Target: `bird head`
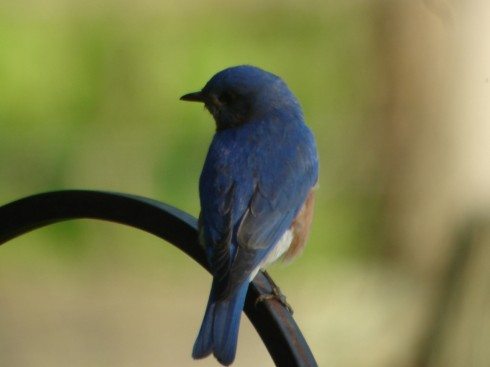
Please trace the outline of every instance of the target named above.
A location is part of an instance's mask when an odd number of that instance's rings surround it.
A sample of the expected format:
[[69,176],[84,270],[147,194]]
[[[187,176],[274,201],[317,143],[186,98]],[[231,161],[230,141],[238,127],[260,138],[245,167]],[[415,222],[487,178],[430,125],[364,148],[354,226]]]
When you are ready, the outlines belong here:
[[289,111],[301,117],[301,109],[296,99],[285,83],[278,76],[253,66],[243,65],[228,68],[218,73],[211,78],[202,90],[184,95],[180,99],[186,101],[202,102],[213,116],[218,130],[236,127],[253,120],[259,119],[267,114],[276,111]]

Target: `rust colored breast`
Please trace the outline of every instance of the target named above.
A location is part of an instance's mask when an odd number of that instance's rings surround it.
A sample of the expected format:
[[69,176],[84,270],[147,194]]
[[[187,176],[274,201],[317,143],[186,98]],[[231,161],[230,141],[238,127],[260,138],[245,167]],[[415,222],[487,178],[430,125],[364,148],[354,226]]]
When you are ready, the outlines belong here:
[[283,260],[286,261],[290,261],[300,254],[305,246],[308,237],[313,216],[316,186],[309,192],[306,200],[298,214],[291,225],[291,229],[293,233],[293,239],[290,246],[284,255]]

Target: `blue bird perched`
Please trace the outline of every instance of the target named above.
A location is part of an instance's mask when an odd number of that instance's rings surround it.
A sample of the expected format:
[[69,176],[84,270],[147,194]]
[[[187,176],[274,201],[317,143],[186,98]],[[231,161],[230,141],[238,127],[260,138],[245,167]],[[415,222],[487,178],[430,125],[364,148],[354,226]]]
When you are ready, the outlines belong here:
[[204,358],[212,353],[222,365],[229,365],[234,361],[241,315],[249,283],[261,268],[283,256],[288,261],[300,252],[305,244],[312,218],[314,197],[313,191],[318,177],[318,161],[314,137],[304,122],[303,114],[298,101],[282,79],[275,75],[253,66],[244,65],[228,68],[214,75],[201,91],[184,95],[181,100],[203,102],[214,118],[217,128],[206,158],[199,185],[201,209],[199,220],[200,237],[213,275],[213,282],[203,321],[192,352],[193,359]]

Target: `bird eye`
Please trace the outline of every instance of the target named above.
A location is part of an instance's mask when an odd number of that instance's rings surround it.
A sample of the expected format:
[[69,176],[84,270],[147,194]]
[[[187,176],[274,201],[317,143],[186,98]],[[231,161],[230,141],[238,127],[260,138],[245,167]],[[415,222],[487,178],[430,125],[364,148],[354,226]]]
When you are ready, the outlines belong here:
[[221,102],[224,104],[230,104],[236,99],[236,95],[232,92],[228,91],[224,91],[219,97],[220,102]]

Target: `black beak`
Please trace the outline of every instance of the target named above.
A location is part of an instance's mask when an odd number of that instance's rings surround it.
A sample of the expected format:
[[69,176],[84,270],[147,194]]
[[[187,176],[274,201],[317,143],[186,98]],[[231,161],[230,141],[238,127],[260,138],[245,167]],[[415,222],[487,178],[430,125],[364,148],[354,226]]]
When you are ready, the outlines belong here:
[[181,97],[180,96],[180,100],[187,101],[200,102],[204,102],[204,96],[202,92],[200,91],[198,92],[190,93],[186,94]]

